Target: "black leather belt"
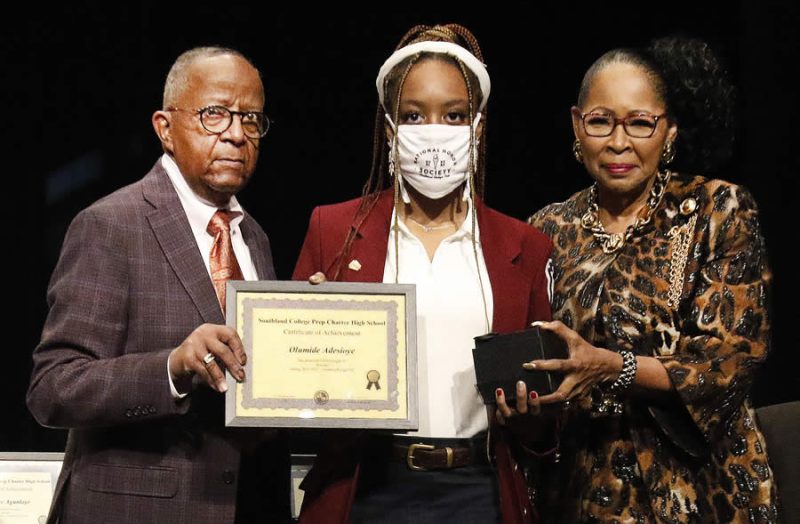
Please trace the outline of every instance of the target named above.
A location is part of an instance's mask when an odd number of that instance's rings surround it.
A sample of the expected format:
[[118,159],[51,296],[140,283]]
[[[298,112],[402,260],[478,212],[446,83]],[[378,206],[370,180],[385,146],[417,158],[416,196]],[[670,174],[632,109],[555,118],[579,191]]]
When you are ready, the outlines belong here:
[[488,462],[486,454],[486,441],[485,436],[468,439],[442,439],[397,437],[392,442],[392,456],[393,460],[405,463],[411,470],[420,471],[449,469],[474,465],[486,465]]

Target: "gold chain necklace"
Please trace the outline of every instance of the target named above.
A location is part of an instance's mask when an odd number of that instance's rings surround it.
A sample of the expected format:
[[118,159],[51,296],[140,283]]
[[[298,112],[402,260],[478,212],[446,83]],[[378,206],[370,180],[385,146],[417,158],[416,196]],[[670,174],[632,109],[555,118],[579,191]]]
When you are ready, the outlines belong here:
[[663,173],[658,172],[647,202],[648,210],[645,218],[637,217],[633,223],[629,225],[623,233],[610,233],[606,232],[599,218],[598,209],[598,201],[597,182],[591,186],[589,198],[590,204],[588,209],[581,219],[581,226],[591,232],[598,241],[606,255],[617,251],[628,241],[635,231],[650,222],[655,211],[662,199],[671,176],[671,171],[667,170]]

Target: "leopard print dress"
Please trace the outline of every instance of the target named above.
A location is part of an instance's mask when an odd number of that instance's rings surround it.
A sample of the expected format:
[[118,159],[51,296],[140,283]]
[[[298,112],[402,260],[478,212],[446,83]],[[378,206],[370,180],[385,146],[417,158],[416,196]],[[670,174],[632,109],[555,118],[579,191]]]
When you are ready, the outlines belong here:
[[769,343],[768,295],[771,278],[755,204],[747,190],[724,181],[673,175],[650,223],[640,227],[618,252],[607,254],[580,221],[590,204],[590,189],[580,191],[564,202],[549,205],[532,216],[528,221],[552,238],[553,315],[597,347],[659,358],[665,367],[677,393],[674,401],[649,401],[639,396],[611,399],[598,388],[570,409],[561,432],[562,459],[536,480],[537,502],[545,520],[564,522],[778,522],[776,490],[765,447],[748,396],[754,374],[767,355]]

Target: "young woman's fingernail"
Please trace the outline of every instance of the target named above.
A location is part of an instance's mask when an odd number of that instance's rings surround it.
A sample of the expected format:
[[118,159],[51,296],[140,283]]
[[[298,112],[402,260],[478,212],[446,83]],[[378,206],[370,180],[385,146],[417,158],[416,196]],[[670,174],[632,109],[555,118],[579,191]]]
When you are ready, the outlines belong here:
[[497,388],[496,391],[496,396],[499,397],[503,397],[504,393],[502,388]]
[[525,389],[526,387],[526,385],[524,381],[519,381],[516,383],[516,387],[518,391],[521,391]]
[[535,391],[531,391],[529,395],[531,400],[536,400],[538,397],[538,393]]
[[523,363],[522,367],[527,370],[531,370],[536,369],[536,364],[533,362],[525,362],[527,363]]

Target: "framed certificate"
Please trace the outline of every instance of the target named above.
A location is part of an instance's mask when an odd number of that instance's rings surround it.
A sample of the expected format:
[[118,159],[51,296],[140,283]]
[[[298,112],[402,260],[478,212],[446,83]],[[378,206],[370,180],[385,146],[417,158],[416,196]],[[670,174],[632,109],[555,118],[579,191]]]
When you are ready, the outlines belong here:
[[397,430],[413,430],[418,428],[416,356],[416,319],[415,286],[405,284],[327,282],[317,285],[294,281],[238,281],[227,283],[227,325],[235,328],[242,339],[247,356],[246,380],[239,384],[229,374],[225,408],[226,426],[340,428],[367,428]]
[[25,453],[5,452],[0,454],[0,523],[45,523],[48,514],[63,460],[64,453]]

